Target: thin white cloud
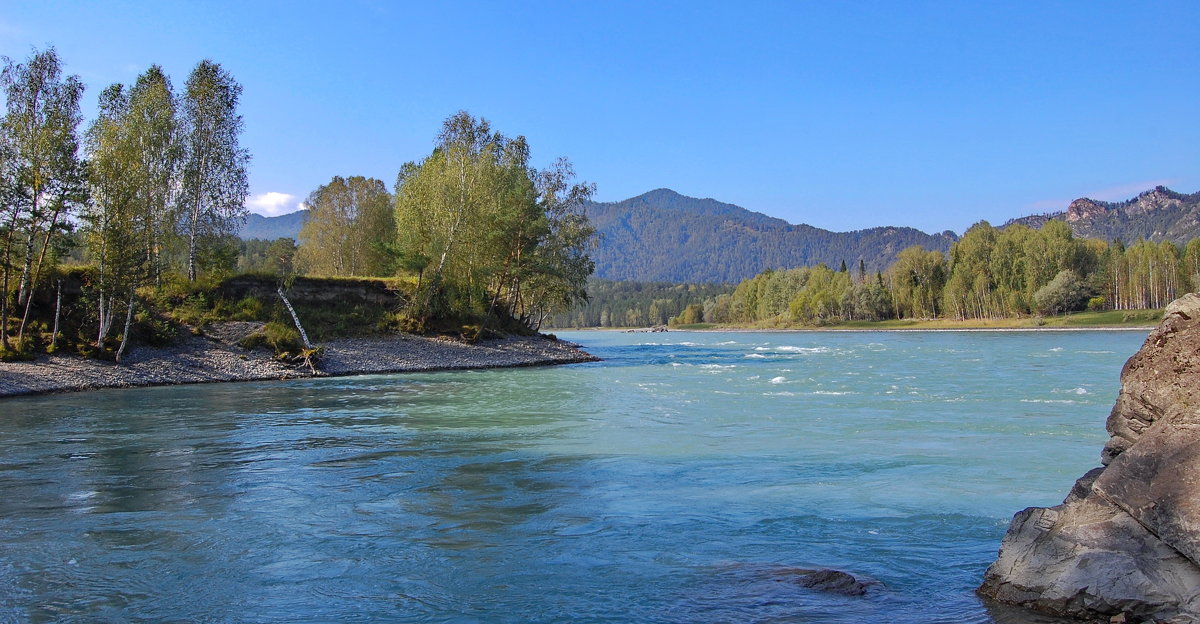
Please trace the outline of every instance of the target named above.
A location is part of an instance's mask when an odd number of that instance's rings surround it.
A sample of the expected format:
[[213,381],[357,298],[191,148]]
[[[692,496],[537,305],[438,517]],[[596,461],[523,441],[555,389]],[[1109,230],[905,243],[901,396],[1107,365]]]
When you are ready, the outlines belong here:
[[295,195],[279,192],[268,192],[249,197],[246,202],[246,207],[252,212],[269,217],[292,213],[305,207]]
[[1165,179],[1134,182],[1087,192],[1070,199],[1051,199],[1035,201],[1026,205],[1024,209],[1030,213],[1037,214],[1065,211],[1071,202],[1075,199],[1086,197],[1097,201],[1118,202],[1130,199],[1145,191],[1150,190],[1158,186],[1169,186],[1175,180]]
[[1068,199],[1050,199],[1046,200],[1040,200],[1027,204],[1023,207],[1023,211],[1028,214],[1039,214],[1065,211],[1072,200]]
[[1174,181],[1167,179],[1154,180],[1131,183],[1099,190],[1087,194],[1084,196],[1101,201],[1122,201],[1130,199],[1142,192],[1153,189],[1157,186],[1168,186]]

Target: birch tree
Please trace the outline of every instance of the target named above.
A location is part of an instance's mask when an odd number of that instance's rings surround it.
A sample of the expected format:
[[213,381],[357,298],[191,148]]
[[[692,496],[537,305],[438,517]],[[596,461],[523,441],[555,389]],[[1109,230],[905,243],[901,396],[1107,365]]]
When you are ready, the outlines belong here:
[[5,114],[0,123],[0,163],[3,167],[3,211],[1,215],[3,232],[0,296],[0,349],[8,345],[12,277],[15,269],[21,267],[16,304],[24,306],[17,341],[22,342],[35,288],[53,241],[61,234],[71,212],[83,199],[83,165],[78,156],[77,128],[82,119],[79,105],[84,86],[77,76],[63,77],[57,53],[52,48],[32,55],[27,62],[19,64],[5,57],[0,79],[6,98]]
[[157,280],[166,268],[165,253],[175,237],[175,219],[182,150],[176,98],[169,78],[158,65],[153,65],[140,76],[130,90],[121,130],[126,136],[126,164],[136,184],[137,217],[141,222],[138,229],[142,234],[147,267],[151,277]]
[[96,265],[97,329],[95,347],[103,347],[107,339],[118,307],[117,302],[138,285],[148,272],[146,248],[144,242],[148,235],[142,231],[148,221],[139,215],[139,180],[137,158],[138,151],[128,128],[129,93],[121,84],[114,84],[101,93],[97,119],[91,124],[86,135],[86,148],[90,163],[89,179],[92,201],[82,216],[85,226],[84,239],[91,261]]
[[248,193],[246,166],[250,158],[249,151],[239,145],[239,137],[243,130],[243,121],[236,108],[243,89],[220,65],[210,60],[203,60],[194,69],[187,80],[182,105],[182,117],[184,152],[181,201],[181,230],[187,244],[187,277],[192,281],[196,280],[198,269],[198,252],[205,241],[224,235],[235,234],[245,221],[247,213],[244,203]]
[[562,159],[543,172],[529,166],[530,150],[524,137],[509,138],[493,130],[488,122],[462,111],[446,120],[433,153],[423,161],[403,166],[396,187],[396,249],[403,265],[415,267],[421,278],[413,309],[420,322],[434,316],[450,315],[483,318],[479,334],[498,308],[534,327],[543,317],[584,297],[583,285],[594,267],[585,252],[594,232],[580,209],[594,190],[590,184],[575,184],[569,161]]
[[329,276],[382,276],[389,272],[391,260],[383,244],[394,240],[395,233],[392,197],[381,180],[359,176],[347,178],[336,176],[327,184],[321,186],[310,194],[305,203],[311,213],[300,231],[296,262],[299,269],[305,273]]
[[125,320],[117,355],[118,362],[127,346],[139,286],[159,277],[165,268],[164,253],[175,238],[175,213],[182,151],[175,99],[169,79],[158,66],[151,66],[128,90],[119,84],[111,86],[101,94],[98,117],[88,131],[87,145],[92,164],[89,181],[94,204],[85,214],[87,246],[97,266],[98,324],[96,347],[104,347],[117,314],[122,306]]

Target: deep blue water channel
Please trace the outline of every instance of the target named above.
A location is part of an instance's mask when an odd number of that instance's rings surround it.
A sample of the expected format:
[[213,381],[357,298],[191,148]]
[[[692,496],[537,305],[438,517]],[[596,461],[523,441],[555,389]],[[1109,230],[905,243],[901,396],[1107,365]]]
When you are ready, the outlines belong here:
[[[560,367],[101,391],[0,401],[0,622],[335,622],[1019,622],[1043,620],[986,605],[973,595],[1013,513],[1027,506],[1058,504],[1077,477],[1096,464],[1122,363],[1140,347],[1146,332],[563,333],[606,361]],[[832,567],[880,582],[863,598],[814,593],[787,580],[786,568]]]

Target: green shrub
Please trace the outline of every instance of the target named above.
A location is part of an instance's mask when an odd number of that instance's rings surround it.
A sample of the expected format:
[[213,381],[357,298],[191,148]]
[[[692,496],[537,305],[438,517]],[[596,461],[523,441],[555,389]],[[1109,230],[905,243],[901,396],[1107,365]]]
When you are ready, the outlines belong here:
[[134,316],[134,325],[131,329],[135,340],[140,343],[152,346],[165,346],[174,342],[178,334],[176,326],[166,319],[158,316],[144,309],[139,309]]
[[265,307],[262,301],[258,298],[247,296],[236,303],[230,316],[233,320],[244,321],[254,321],[263,319]]
[[1073,270],[1062,270],[1050,282],[1035,292],[1036,311],[1042,315],[1055,315],[1078,310],[1088,301],[1088,294],[1082,280]]
[[240,341],[239,346],[249,349],[264,347],[270,348],[278,357],[285,357],[290,354],[303,352],[303,345],[299,333],[293,328],[278,322],[269,322],[261,330],[250,335]]
[[[29,361],[35,359],[35,355],[31,348],[23,349],[13,349],[0,346],[0,361],[6,362],[25,361]],[[28,338],[25,338],[25,345],[28,346],[31,344]]]

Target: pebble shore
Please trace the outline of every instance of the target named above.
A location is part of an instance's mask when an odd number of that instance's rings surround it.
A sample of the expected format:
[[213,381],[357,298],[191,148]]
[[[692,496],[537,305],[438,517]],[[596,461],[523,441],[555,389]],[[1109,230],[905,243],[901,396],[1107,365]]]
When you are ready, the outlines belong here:
[[64,355],[43,355],[31,362],[0,362],[0,397],[111,388],[235,381],[251,381],[347,375],[532,366],[586,362],[598,360],[574,344],[542,336],[510,337],[470,344],[453,340],[404,334],[382,337],[334,339],[325,343],[325,352],[314,375],[307,367],[278,361],[267,351],[243,349],[219,330],[205,337],[189,336],[168,347],[137,347],[130,350],[121,364]]

